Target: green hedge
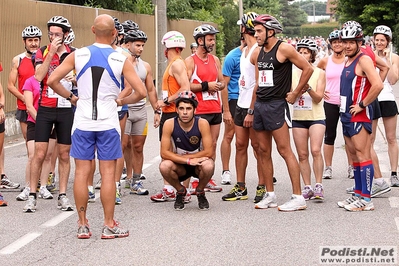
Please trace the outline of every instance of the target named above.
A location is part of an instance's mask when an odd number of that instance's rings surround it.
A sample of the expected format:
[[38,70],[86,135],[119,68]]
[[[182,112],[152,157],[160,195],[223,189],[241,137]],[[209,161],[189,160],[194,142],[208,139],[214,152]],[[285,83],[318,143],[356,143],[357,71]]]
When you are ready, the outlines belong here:
[[338,23],[324,23],[322,24],[306,24],[301,26],[301,31],[300,29],[301,35],[300,33],[301,37],[306,36],[321,36],[326,39],[331,32],[339,27]]

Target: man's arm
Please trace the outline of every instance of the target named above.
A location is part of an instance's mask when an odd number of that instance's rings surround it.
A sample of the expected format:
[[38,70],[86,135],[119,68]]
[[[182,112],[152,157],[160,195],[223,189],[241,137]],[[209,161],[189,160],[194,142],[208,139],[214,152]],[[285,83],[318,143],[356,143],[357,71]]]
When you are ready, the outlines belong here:
[[[367,95],[363,101],[364,106],[366,106],[372,103],[377,97],[380,92],[383,88],[383,84],[380,77],[379,76],[373,65],[372,60],[370,57],[366,56],[362,56],[359,60],[358,64],[360,65],[360,70],[365,73],[365,74],[371,85],[370,89]],[[362,74],[360,73],[355,73],[360,75]]]
[[[282,43],[279,48],[281,48],[277,52],[278,58],[285,58],[289,60],[297,67],[302,70],[297,87],[291,92],[287,93],[286,99],[288,103],[293,104],[296,100],[307,83],[313,72],[313,69],[310,64],[306,61],[304,57],[299,54],[292,46],[284,43]],[[285,60],[280,60],[283,61]]]
[[18,75],[19,60],[19,56],[15,56],[12,61],[12,63],[11,70],[9,75],[7,89],[8,87],[9,92],[13,94],[16,98],[24,102],[25,102],[24,97],[24,95],[20,92],[16,86]]
[[158,103],[157,94],[153,80],[152,68],[151,67],[147,62],[144,62],[147,71],[147,75],[145,81],[145,85],[147,90],[147,94],[152,107],[154,111],[154,124],[153,122],[154,127],[158,127],[160,123],[160,116],[159,112],[161,111],[158,106]]
[[[58,37],[56,37],[52,42],[48,51],[48,53],[46,57],[43,62],[35,67],[35,78],[40,82],[42,81],[47,74],[50,66],[51,61],[54,56],[57,52],[58,48],[63,44],[62,38]],[[36,52],[39,53],[44,57],[45,56],[38,51]],[[67,72],[66,74],[63,76],[66,76]]]
[[145,86],[137,74],[132,64],[129,60],[125,60],[122,71],[125,78],[131,86],[132,87],[134,88],[134,92],[129,95],[121,100],[121,103],[126,104],[135,103],[142,99],[147,95]]
[[[71,91],[67,90],[60,82],[67,74],[75,68],[75,58],[74,53],[76,52],[72,52],[71,54],[67,56],[63,62],[55,69],[49,77],[47,82],[48,86],[52,88],[56,93],[62,97],[66,98],[70,97],[71,93]],[[73,96],[71,102],[75,104],[78,98],[75,96]]]
[[[256,93],[258,89],[259,67],[258,69],[258,66],[257,59],[259,55],[261,47],[260,49],[255,49],[252,54],[250,60],[250,61],[255,67],[255,85],[253,91],[251,102],[249,109],[254,109],[254,105],[256,100]],[[253,115],[251,115],[247,114],[244,120],[243,126],[246,127],[252,127],[253,121]]]
[[[4,123],[5,119],[5,109],[4,111],[5,98],[3,88],[1,84],[1,77],[0,80],[0,111],[0,123]],[[2,71],[2,64],[0,60],[0,74]]]
[[[228,96],[228,91],[229,90],[225,89],[221,91],[221,95],[223,114],[223,121],[227,124],[232,126],[233,120],[229,107]],[[224,81],[226,85],[227,88],[230,81],[230,77],[228,76],[224,76]]]

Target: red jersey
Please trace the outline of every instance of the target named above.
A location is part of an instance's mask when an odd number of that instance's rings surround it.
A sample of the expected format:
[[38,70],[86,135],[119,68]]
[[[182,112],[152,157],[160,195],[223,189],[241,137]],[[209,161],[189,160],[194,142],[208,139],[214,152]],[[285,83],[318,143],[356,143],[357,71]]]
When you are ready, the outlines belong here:
[[[199,84],[204,81],[211,82],[217,81],[218,75],[218,68],[215,61],[213,55],[209,54],[206,63],[202,60],[195,54],[193,54],[194,64],[195,65],[193,73],[190,82],[195,84]],[[212,94],[207,91],[194,92],[198,99],[198,106],[196,109],[196,114],[208,114],[221,113],[221,104],[219,96],[219,93]]]
[[[65,57],[71,53],[71,50],[69,46],[65,45],[66,51],[59,58],[58,54],[55,54],[52,59],[49,67],[48,72],[44,78],[41,84],[42,84],[39,105],[41,106],[54,108],[61,107],[71,107],[70,103],[65,101],[65,99],[57,94],[50,88],[48,87],[47,82],[48,78],[51,74],[61,63],[65,58]],[[49,46],[43,47],[36,52],[35,64],[42,64],[46,57],[51,46],[51,43]],[[65,103],[68,106],[64,106]]]
[[[35,70],[31,59],[27,57],[25,52],[18,55],[19,59],[18,72],[18,90],[22,95],[23,93],[22,89],[24,85],[26,80],[31,77],[35,74]],[[26,106],[24,102],[17,98],[17,108],[20,110],[26,110]]]

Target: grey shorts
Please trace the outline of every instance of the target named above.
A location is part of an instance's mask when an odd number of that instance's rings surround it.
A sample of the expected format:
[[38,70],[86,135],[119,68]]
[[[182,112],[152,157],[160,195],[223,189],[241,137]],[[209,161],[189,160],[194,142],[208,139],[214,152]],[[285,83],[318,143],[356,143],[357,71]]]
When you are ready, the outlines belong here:
[[254,107],[254,115],[253,128],[256,130],[261,131],[265,130],[270,131],[276,130],[280,128],[287,122],[288,127],[291,127],[291,123],[290,112],[288,104],[284,98],[280,100],[275,100],[266,102],[256,101]]
[[142,106],[144,107],[138,110],[131,110],[129,109],[128,113],[128,117],[126,121],[125,131],[124,134],[131,135],[138,135],[145,136],[147,135],[148,127],[147,116],[147,112],[145,106]]
[[16,120],[21,121],[19,122],[27,123],[27,119],[28,115],[27,110],[23,110],[17,109],[16,114],[15,113]]

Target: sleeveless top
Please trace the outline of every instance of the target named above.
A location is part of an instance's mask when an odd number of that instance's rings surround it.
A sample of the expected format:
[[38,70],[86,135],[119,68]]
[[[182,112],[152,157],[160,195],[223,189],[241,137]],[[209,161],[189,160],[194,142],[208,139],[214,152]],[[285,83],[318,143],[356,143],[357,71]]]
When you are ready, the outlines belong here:
[[174,128],[171,136],[171,140],[173,147],[173,151],[177,154],[185,154],[196,153],[203,149],[202,144],[202,137],[199,129],[198,122],[200,118],[194,115],[194,123],[190,131],[186,132],[182,129],[178,122],[178,117],[173,118],[174,120]]
[[[165,70],[163,77],[162,84],[162,99],[164,99],[167,97],[169,97],[177,92],[180,88],[180,86],[176,80],[173,76],[169,75],[169,71],[170,67],[174,61],[179,60],[184,60],[179,56],[177,56],[170,62]],[[176,112],[176,106],[174,102],[171,102],[170,105],[162,107],[162,112],[165,113],[172,113]]]
[[257,62],[259,71],[258,84],[258,89],[256,93],[258,102],[259,101],[265,102],[269,101],[285,99],[287,93],[291,90],[292,76],[292,64],[288,59],[284,62],[279,62],[277,59],[277,52],[278,48],[283,41],[279,40],[269,52],[265,52],[263,48],[261,50],[259,54]]
[[[393,89],[387,78],[388,77],[386,77],[383,83],[383,88],[379,95],[378,96],[378,101],[395,101],[395,96],[393,93]],[[385,62],[386,62],[386,58],[382,58]],[[378,67],[377,70],[378,71],[379,71]]]
[[361,56],[366,55],[362,53],[348,66],[344,66],[341,77],[340,89],[341,101],[340,111],[341,113],[341,122],[371,122],[372,112],[372,107],[373,106],[369,105],[354,117],[349,112],[351,105],[357,104],[364,99],[367,95],[371,86],[369,80],[365,77],[359,76],[355,74],[356,67]]
[[[145,82],[147,75],[147,71],[144,64],[142,59],[141,58],[137,58],[136,61],[135,70],[137,74],[145,86]],[[129,110],[133,111],[142,109],[145,106],[146,102],[146,98],[144,98],[142,99],[136,103],[132,104],[128,104],[128,106]]]
[[117,52],[109,45],[94,43],[93,45],[76,50],[75,55],[75,63],[77,86],[79,89],[79,100],[76,110],[72,130],[72,134],[76,128],[87,131],[102,131],[115,128],[120,134],[120,128],[117,110],[116,100],[120,92],[122,76],[122,72],[124,64],[127,59],[124,55]]
[[247,56],[244,55],[248,47],[244,47],[240,60],[240,69],[241,73],[239,81],[239,86],[240,90],[237,105],[242,108],[249,108],[252,100],[253,90],[256,84],[255,75],[255,67],[250,61],[251,56],[253,52],[258,46],[257,44],[254,44],[249,51]]
[[[323,99],[318,103],[314,102],[312,98],[307,91],[297,99],[293,105],[293,113],[292,120],[308,121],[325,120],[325,115],[323,103]],[[309,80],[308,83],[312,88],[312,90],[316,91],[317,85],[318,80],[322,70],[316,67]],[[292,83],[294,86],[299,83],[299,80],[301,71],[297,70],[293,72],[293,79]]]
[[[207,63],[199,58],[196,54],[191,55],[194,60],[194,70],[190,82],[195,84],[199,84],[205,81],[212,82],[217,81],[218,75],[218,69],[213,55],[209,54],[208,55]],[[200,91],[195,93],[198,100],[198,105],[196,109],[196,114],[208,114],[221,113],[221,103],[219,93],[214,93],[212,94],[207,91]]]
[[[23,94],[23,93],[22,89],[24,85],[26,80],[31,77],[35,74],[35,70],[31,58],[27,58],[25,52],[18,55],[19,59],[18,72],[18,91]],[[17,98],[17,108],[20,110],[26,110],[26,106],[24,102]]]
[[345,60],[340,64],[335,63],[332,59],[332,55],[328,56],[328,61],[325,69],[326,77],[326,86],[325,91],[330,93],[329,94],[329,99],[324,101],[328,103],[336,105],[340,105],[340,82],[341,74],[345,64]]

